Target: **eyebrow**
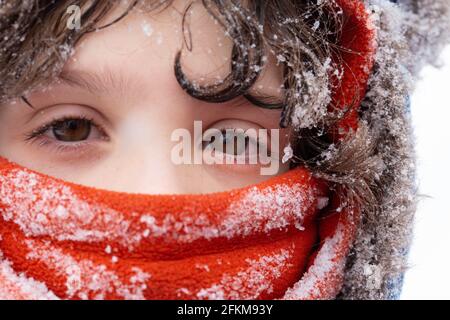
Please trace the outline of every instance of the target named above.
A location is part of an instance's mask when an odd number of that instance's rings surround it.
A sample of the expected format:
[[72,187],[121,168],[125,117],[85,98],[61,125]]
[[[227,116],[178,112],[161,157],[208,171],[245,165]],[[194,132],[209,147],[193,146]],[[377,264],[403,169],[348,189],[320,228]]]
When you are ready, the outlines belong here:
[[57,83],[64,84],[69,86],[76,87],[86,90],[96,95],[100,94],[111,95],[116,95],[118,94],[125,95],[130,92],[131,86],[131,82],[127,76],[126,78],[125,73],[113,71],[108,68],[106,68],[99,72],[95,72],[73,69],[63,70],[57,79]]
[[[94,72],[85,70],[73,69],[69,69],[63,70],[57,78],[58,83],[69,86],[76,87],[86,90],[95,95],[112,95],[125,97],[129,97],[137,92],[132,87],[133,84],[142,83],[137,77],[132,80],[123,72],[106,67],[98,72]],[[244,94],[225,102],[227,105],[238,107],[249,103],[264,109],[282,109],[283,105],[281,101],[273,102],[273,101],[265,103],[264,100],[268,98],[277,100],[276,98],[262,94],[256,94],[252,95]],[[137,91],[142,93],[142,90]]]

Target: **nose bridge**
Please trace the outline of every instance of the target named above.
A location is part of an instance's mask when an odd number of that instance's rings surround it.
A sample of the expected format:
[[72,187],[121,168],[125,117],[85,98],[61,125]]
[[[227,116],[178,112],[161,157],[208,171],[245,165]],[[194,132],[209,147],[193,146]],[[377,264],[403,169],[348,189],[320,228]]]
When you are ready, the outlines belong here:
[[[182,151],[191,153],[193,146],[193,134],[191,130],[194,119],[191,106],[181,101],[168,101],[148,102],[152,106],[131,108],[118,128],[116,153],[110,160],[116,162],[116,168],[124,168],[116,171],[118,176],[114,179],[123,187],[132,192],[145,193],[188,193],[192,191],[193,185],[189,186],[189,182],[193,177],[195,169],[194,165],[176,164],[172,158],[172,150],[179,142],[170,141],[173,131],[177,129],[182,129],[189,134],[189,141],[186,145],[190,149]],[[176,106],[168,105],[176,102]]]
[[158,161],[157,157],[150,156],[142,153],[131,161],[125,161],[125,163],[130,163],[131,167],[121,174],[122,185],[130,192],[150,194],[173,194],[188,193],[190,192],[183,182],[185,175],[185,169],[175,166],[169,161]]

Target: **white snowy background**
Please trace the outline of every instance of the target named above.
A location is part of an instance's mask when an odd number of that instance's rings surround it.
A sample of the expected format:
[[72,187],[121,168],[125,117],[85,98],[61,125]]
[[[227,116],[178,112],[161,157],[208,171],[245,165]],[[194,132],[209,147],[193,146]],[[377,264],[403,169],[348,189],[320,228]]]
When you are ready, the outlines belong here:
[[412,99],[412,118],[415,132],[418,172],[419,191],[422,196],[418,206],[418,211],[416,217],[414,240],[410,255],[410,269],[407,271],[402,295],[402,299],[450,299],[450,46],[444,52],[440,61],[437,62],[443,67],[439,69],[428,67],[424,69]]

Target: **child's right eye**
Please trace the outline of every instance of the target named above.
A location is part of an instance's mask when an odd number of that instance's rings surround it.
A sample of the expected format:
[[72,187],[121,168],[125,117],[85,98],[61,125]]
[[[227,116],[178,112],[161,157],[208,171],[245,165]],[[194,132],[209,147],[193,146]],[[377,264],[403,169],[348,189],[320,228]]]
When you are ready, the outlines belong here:
[[75,117],[71,117],[54,120],[42,126],[38,129],[33,131],[27,139],[31,139],[40,136],[44,136],[58,141],[70,143],[71,142],[79,142],[92,139],[99,139],[104,135],[103,130],[90,119],[82,117],[77,118]]
[[92,131],[92,121],[85,119],[68,119],[66,120],[58,121],[52,125],[51,129],[51,133],[57,140],[67,142],[83,141],[88,139]]
[[81,115],[77,116],[68,116],[53,120],[32,131],[31,133],[26,135],[26,141],[38,142],[39,146],[45,147],[43,146],[55,147],[57,151],[65,151],[78,150],[83,147],[88,146],[89,143],[103,140],[107,137],[104,130],[91,119]]

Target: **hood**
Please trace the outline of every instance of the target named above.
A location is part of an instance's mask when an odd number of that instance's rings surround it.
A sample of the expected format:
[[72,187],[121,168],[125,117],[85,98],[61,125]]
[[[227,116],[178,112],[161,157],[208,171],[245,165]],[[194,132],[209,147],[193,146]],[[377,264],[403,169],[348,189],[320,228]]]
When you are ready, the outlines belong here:
[[371,155],[381,158],[383,166],[376,187],[378,207],[364,210],[362,222],[352,251],[348,258],[344,286],[339,296],[343,299],[394,299],[400,297],[403,275],[407,267],[407,256],[411,241],[417,192],[415,177],[415,163],[414,146],[409,109],[409,97],[414,89],[414,84],[422,67],[428,63],[436,62],[441,50],[450,40],[450,2],[446,0],[401,0],[397,1],[379,0],[363,1],[372,18],[372,22],[377,32],[377,49],[374,69],[369,80],[368,89],[361,106],[360,121],[367,126],[368,133],[366,139],[372,140],[376,146]]

